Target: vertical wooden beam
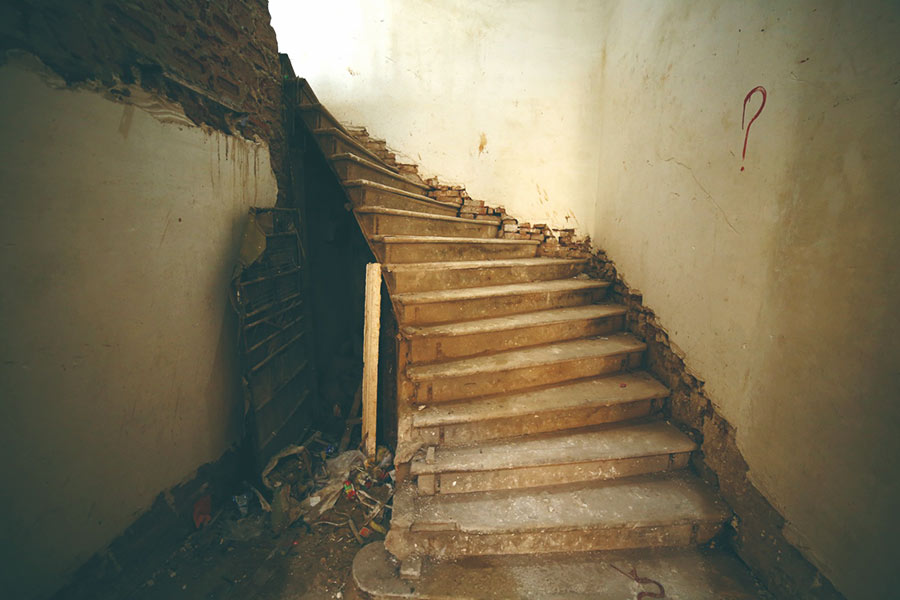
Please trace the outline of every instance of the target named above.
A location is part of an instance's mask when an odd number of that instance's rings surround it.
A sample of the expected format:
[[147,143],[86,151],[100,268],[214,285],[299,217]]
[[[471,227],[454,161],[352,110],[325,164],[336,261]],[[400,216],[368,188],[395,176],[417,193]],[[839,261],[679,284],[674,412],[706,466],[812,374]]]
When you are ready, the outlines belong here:
[[379,347],[379,339],[381,292],[381,265],[377,263],[367,264],[366,273],[365,313],[364,321],[362,398],[363,410],[362,434],[365,445],[365,453],[370,458],[374,458],[376,451],[378,353]]

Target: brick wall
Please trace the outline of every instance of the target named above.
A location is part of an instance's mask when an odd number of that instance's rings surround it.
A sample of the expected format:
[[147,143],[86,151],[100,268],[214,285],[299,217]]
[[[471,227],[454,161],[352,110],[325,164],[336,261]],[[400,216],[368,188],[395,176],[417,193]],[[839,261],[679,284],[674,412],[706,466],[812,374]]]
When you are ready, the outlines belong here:
[[275,34],[272,28],[266,0],[116,0],[8,0],[0,4],[0,51],[23,49],[37,56],[71,84],[92,81],[113,88],[118,82],[135,83],[180,103],[193,122],[252,139],[255,135],[269,143],[272,165],[279,182],[280,197],[287,188],[284,154],[281,72]]

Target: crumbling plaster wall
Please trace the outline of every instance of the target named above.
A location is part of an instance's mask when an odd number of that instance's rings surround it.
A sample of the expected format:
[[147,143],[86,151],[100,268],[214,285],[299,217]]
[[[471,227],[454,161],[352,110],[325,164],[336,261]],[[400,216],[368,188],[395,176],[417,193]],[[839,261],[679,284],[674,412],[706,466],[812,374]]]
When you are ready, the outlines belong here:
[[[595,108],[601,120],[595,136],[600,149],[595,239],[656,314],[704,387],[717,412],[735,427],[737,445],[749,465],[749,479],[786,519],[785,534],[849,599],[894,594],[899,583],[895,566],[896,500],[900,495],[900,406],[897,402],[900,328],[897,317],[900,208],[900,11],[896,2],[738,3],[627,1],[606,4],[597,42],[602,58]],[[746,93],[760,84],[768,90],[767,104],[749,132],[746,160],[742,160],[741,110]],[[747,104],[747,121],[761,106],[758,92]]]
[[3,445],[2,478],[2,587],[9,598],[43,598],[62,584],[71,572],[125,529],[152,503],[158,493],[186,479],[202,464],[217,460],[239,436],[242,405],[235,363],[236,323],[227,299],[229,281],[248,207],[272,205],[278,192],[266,145],[194,126],[177,107],[133,90],[129,103],[116,103],[88,89],[73,89],[29,59],[27,67],[16,59],[0,67],[0,131],[4,131],[0,152],[0,237],[5,251],[0,256],[0,332],[0,382],[4,411],[0,432]]
[[[45,599],[94,553],[104,552],[93,573],[138,557],[167,534],[157,528],[188,526],[191,497],[201,485],[192,481],[199,466],[218,460],[239,437],[243,405],[235,363],[236,322],[227,300],[229,280],[248,206],[271,206],[286,186],[280,64],[265,2],[234,0],[219,3],[136,0],[131,2],[16,0],[0,4],[0,235],[4,249],[0,261],[0,385],[4,415],[0,429],[3,450],[0,531],[2,538],[0,587],[9,598]],[[138,552],[122,542],[114,553],[102,549],[129,528]],[[188,479],[193,482],[163,496],[159,494]],[[159,523],[147,515],[166,514]]]
[[273,26],[279,33],[280,50],[289,54],[298,75],[307,78],[323,103],[343,122],[365,126],[374,137],[386,139],[402,161],[417,163],[424,178],[438,175],[443,182],[465,184],[471,195],[493,206],[502,206],[522,221],[592,232],[598,149],[595,138],[597,115],[595,108],[599,59],[595,41],[599,15],[594,2],[583,0],[563,3],[545,0],[468,2],[460,0],[409,2],[398,0],[340,0],[312,5],[278,0],[270,2]]

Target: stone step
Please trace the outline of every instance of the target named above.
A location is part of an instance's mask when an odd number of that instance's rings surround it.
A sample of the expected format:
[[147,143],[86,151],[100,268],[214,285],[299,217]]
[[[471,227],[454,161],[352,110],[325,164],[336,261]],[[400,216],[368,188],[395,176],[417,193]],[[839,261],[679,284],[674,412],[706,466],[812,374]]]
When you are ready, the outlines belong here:
[[448,260],[483,260],[491,258],[517,258],[532,257],[536,254],[539,242],[531,240],[518,240],[452,237],[441,236],[383,235],[374,235],[369,238],[381,263],[407,263]]
[[633,476],[684,468],[688,464],[691,452],[698,448],[694,442],[672,425],[658,421],[645,423],[608,425],[536,435],[509,440],[486,442],[464,447],[440,447],[424,450],[411,462],[411,475],[417,477],[419,494],[450,494],[547,486]]
[[612,304],[599,304],[541,311],[484,319],[428,326],[407,326],[402,328],[402,333],[409,339],[408,364],[426,363],[451,358],[467,357],[567,340],[603,335],[623,329],[626,310],[624,306]]
[[386,264],[382,270],[391,290],[395,293],[404,293],[466,288],[571,278],[581,273],[587,265],[587,259],[567,259],[537,257],[533,258],[483,261],[432,262],[405,264]]
[[457,216],[460,205],[436,200],[430,197],[364,179],[344,181],[343,184],[355,207],[375,206],[443,215]]
[[497,353],[481,357],[450,360],[432,364],[407,366],[406,376],[416,387],[414,402],[423,405],[521,390],[639,368],[646,345],[627,333],[619,333],[608,336],[555,343],[548,345]]
[[[652,550],[627,550],[573,554],[545,554],[537,556],[493,556],[437,562],[426,561],[416,582],[402,579],[396,562],[381,542],[373,542],[363,547],[354,558],[351,577],[355,589],[372,600],[572,600],[635,599],[642,590],[648,592],[645,598],[663,597],[674,600],[769,600],[773,598],[755,579],[743,563],[730,553],[700,548],[663,548]],[[637,578],[651,580],[642,584],[635,582]]]
[[317,102],[306,102],[297,108],[300,117],[311,132],[315,132],[316,130],[334,128],[339,130],[349,136],[349,132],[323,105]]
[[526,554],[687,546],[706,543],[716,535],[731,512],[702,481],[685,470],[543,488],[419,496],[411,484],[400,484],[395,495],[391,529],[386,539],[386,549],[402,560],[416,554],[438,559],[449,559],[475,555]]
[[609,283],[604,281],[588,279],[565,279],[557,280],[422,292],[416,292],[399,294],[395,293],[393,297],[401,325],[422,325],[481,319],[542,310],[585,305],[598,302],[605,296]]
[[484,441],[623,421],[645,417],[669,394],[669,390],[645,372],[632,372],[549,387],[534,391],[427,406],[412,415],[412,435],[415,441],[423,444],[448,446],[472,444]]
[[348,181],[362,179],[422,195],[432,188],[428,186],[414,181],[382,165],[352,153],[344,153],[327,156],[342,181]]
[[374,206],[356,208],[355,212],[367,236],[380,235],[410,235],[491,239],[496,238],[499,230],[499,219],[491,220],[477,220],[405,210]]
[[335,127],[324,127],[326,128],[317,129],[312,132],[325,156],[329,156],[348,153],[359,155],[393,172],[398,173],[396,168],[384,162],[381,157],[361,143],[351,135]]

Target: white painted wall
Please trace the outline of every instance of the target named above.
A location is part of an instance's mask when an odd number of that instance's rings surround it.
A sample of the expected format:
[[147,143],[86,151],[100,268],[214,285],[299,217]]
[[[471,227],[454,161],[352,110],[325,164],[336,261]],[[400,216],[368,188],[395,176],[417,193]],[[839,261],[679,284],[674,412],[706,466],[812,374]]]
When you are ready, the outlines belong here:
[[[851,599],[894,595],[900,583],[895,565],[896,503],[900,495],[900,432],[898,316],[900,245],[900,4],[893,2],[825,2],[757,3],[630,0],[607,4],[597,40],[605,57],[595,109],[600,116],[596,240],[659,316],[722,414],[737,428],[737,442],[750,467],[750,478],[786,518],[789,538]],[[741,112],[745,94],[760,84],[768,90],[767,105],[750,130],[746,160],[742,162]],[[757,95],[748,104],[749,119],[761,104]]]
[[267,147],[192,126],[182,114],[150,97],[134,97],[139,106],[114,103],[93,92],[58,89],[18,62],[0,66],[0,244],[0,395],[2,399],[0,481],[0,540],[0,587],[7,598],[43,598],[60,586],[74,569],[119,534],[148,508],[158,493],[188,478],[202,464],[218,459],[237,437],[242,407],[235,358],[235,325],[227,299],[228,284],[248,206],[272,206],[277,195]]
[[[750,464],[751,478],[788,520],[788,535],[850,599],[900,586],[893,563],[894,503],[900,497],[898,371],[898,201],[900,190],[900,13],[897,1],[738,2],[671,0],[561,1],[345,0],[314,6],[281,0],[270,5],[281,48],[338,118],[366,126],[432,174],[465,184],[474,195],[527,220],[572,225],[595,238],[659,315],[724,416],[737,428],[739,446]],[[741,109],[745,94],[759,84],[768,88],[768,104],[750,132],[745,172],[741,172]],[[480,135],[488,142],[479,154]]]
[[463,1],[337,0],[324,3],[299,3],[288,0],[273,0],[269,5],[281,52],[288,52],[297,74],[308,79],[321,101],[343,122],[366,126],[373,136],[386,139],[391,147],[419,165],[421,174],[441,176],[441,181],[466,184],[469,193],[493,206],[503,206],[522,221],[577,228],[584,233],[592,233],[598,155],[596,99],[599,56],[596,43],[599,15],[592,1],[549,2],[545,0],[467,2]]

